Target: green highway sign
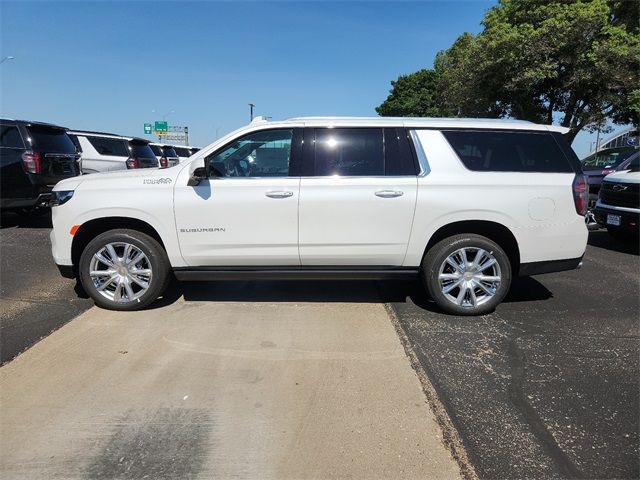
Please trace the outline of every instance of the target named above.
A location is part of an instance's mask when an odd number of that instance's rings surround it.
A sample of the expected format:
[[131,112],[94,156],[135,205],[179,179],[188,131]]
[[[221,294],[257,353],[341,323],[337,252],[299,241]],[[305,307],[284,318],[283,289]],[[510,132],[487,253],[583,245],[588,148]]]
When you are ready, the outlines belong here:
[[152,134],[152,124],[150,123],[145,123],[144,126],[144,133],[147,134]]
[[168,122],[166,121],[155,121],[155,133],[160,135],[169,133],[168,132]]

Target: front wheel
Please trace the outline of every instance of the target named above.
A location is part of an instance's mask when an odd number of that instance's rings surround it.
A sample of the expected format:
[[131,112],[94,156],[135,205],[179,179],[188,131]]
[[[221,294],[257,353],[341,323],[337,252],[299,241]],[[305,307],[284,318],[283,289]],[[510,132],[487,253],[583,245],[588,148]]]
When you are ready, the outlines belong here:
[[79,261],[79,275],[82,285],[98,306],[112,310],[132,311],[141,309],[152,303],[164,292],[169,280],[170,265],[163,247],[153,238],[141,232],[132,230],[111,230],[98,235],[85,248]]
[[438,306],[447,313],[459,315],[481,315],[491,312],[503,299],[509,290],[511,282],[511,265],[508,257],[500,246],[488,238],[474,234],[461,234],[444,239],[432,247],[424,257],[422,265],[422,278],[429,295]]

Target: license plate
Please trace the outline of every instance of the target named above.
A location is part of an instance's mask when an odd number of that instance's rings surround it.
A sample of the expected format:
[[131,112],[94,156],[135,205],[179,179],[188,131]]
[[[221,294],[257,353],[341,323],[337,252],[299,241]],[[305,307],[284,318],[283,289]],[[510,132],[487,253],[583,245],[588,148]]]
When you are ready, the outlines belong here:
[[609,214],[607,214],[607,217],[606,222],[608,225],[619,226],[621,225],[621,216],[617,215]]

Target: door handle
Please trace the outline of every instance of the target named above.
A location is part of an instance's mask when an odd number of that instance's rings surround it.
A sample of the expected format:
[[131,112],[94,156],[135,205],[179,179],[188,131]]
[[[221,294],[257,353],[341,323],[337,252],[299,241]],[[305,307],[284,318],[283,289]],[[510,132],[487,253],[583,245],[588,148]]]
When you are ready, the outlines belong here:
[[293,192],[289,191],[270,191],[265,193],[266,196],[270,198],[287,198],[293,196]]
[[403,195],[404,193],[403,191],[393,190],[381,190],[375,192],[375,195],[382,198],[393,198],[398,197]]

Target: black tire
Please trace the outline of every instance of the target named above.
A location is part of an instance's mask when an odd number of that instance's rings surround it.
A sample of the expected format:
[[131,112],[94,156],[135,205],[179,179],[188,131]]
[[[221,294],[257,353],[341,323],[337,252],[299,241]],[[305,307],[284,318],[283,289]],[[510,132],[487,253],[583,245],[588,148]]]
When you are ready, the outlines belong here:
[[[459,234],[444,239],[429,249],[423,259],[421,273],[423,283],[431,299],[445,312],[451,314],[465,316],[483,315],[492,312],[495,308],[504,298],[510,288],[512,277],[512,270],[510,260],[502,248],[493,241],[483,236],[475,234]],[[459,305],[453,302],[443,291],[439,278],[441,268],[449,256],[464,248],[475,250],[476,256],[481,248],[493,257],[497,262],[500,272],[500,280],[495,289],[490,289],[496,293],[481,299],[482,303],[475,305]],[[476,291],[483,295],[487,295],[478,287],[473,289],[475,298]],[[454,288],[451,293],[461,292],[462,288]],[[464,298],[469,298],[470,293],[461,295]]]
[[[99,235],[87,244],[81,255],[79,263],[79,278],[84,289],[93,299],[98,306],[109,310],[128,311],[140,310],[148,306],[163,294],[169,282],[171,267],[165,251],[158,241],[146,234],[135,230],[119,229],[105,232]],[[142,293],[140,297],[130,301],[116,302],[107,298],[100,293],[89,273],[91,261],[94,255],[109,243],[127,243],[133,245],[145,254],[152,273],[146,292]]]

